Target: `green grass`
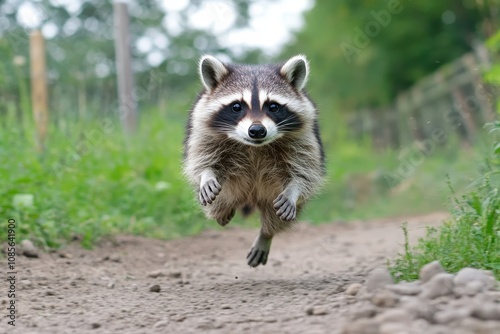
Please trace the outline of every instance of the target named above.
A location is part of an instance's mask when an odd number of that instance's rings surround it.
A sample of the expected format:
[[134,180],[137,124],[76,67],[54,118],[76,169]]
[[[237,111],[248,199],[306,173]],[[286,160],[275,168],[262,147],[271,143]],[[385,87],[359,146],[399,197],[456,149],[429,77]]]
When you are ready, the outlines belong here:
[[500,139],[500,122],[490,125],[491,133],[498,140],[493,140],[491,157],[487,158],[481,171],[482,176],[470,185],[465,194],[457,196],[450,184],[451,193],[454,197],[454,205],[451,211],[452,219],[438,228],[428,228],[426,236],[420,239],[417,245],[413,248],[409,246],[406,225],[402,226],[405,237],[405,249],[389,267],[394,276],[402,280],[414,280],[418,278],[418,272],[422,266],[432,261],[438,260],[448,272],[454,273],[465,267],[471,267],[492,270],[498,279],[500,276]]
[[[107,118],[82,121],[58,113],[59,118],[50,125],[45,154],[36,153],[33,138],[33,126],[27,116],[22,126],[12,110],[0,120],[0,216],[18,221],[17,240],[28,238],[45,247],[58,247],[74,239],[80,240],[84,246],[89,247],[102,237],[119,233],[127,233],[159,238],[174,238],[198,233],[206,228],[218,228],[216,223],[205,219],[191,189],[187,185],[181,173],[182,143],[188,106],[170,101],[169,110],[177,110],[166,114],[156,109],[147,109],[142,112],[139,132],[127,142],[122,134],[120,125]],[[458,150],[453,143],[436,151],[415,168],[414,173],[395,184],[389,184],[385,177],[397,169],[400,163],[399,152],[374,152],[369,144],[359,145],[333,135],[335,129],[329,128],[327,121],[322,121],[327,158],[328,181],[321,194],[311,202],[303,216],[303,220],[318,223],[356,219],[372,219],[381,217],[429,212],[443,209],[447,201],[445,175],[449,174],[458,189],[469,183],[474,168],[475,150]],[[233,223],[254,227],[258,225],[258,216],[254,216],[247,222],[238,216]],[[0,229],[0,240],[6,240],[6,229]]]
[[[162,119],[145,115],[138,135],[127,143],[117,123],[93,121],[83,124],[68,122],[63,126],[49,128],[48,152],[40,156],[29,139],[31,134],[22,135],[19,131],[6,129],[0,133],[0,158],[3,163],[0,169],[0,212],[2,217],[15,218],[18,222],[18,238],[30,238],[40,244],[53,247],[75,238],[81,239],[84,246],[89,246],[102,236],[117,233],[130,233],[163,238],[170,238],[199,232],[207,224],[192,199],[192,193],[181,177],[180,166],[183,129],[179,121]],[[28,194],[28,201],[18,194]],[[29,203],[29,196],[33,196],[33,204]]]

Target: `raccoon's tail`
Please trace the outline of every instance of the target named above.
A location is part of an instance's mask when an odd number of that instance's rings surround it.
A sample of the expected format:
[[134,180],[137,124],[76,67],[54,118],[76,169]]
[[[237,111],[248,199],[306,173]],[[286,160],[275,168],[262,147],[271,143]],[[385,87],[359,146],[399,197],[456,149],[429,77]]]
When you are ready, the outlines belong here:
[[254,209],[251,205],[246,204],[241,208],[241,212],[242,216],[246,218],[247,217],[251,214],[253,213]]

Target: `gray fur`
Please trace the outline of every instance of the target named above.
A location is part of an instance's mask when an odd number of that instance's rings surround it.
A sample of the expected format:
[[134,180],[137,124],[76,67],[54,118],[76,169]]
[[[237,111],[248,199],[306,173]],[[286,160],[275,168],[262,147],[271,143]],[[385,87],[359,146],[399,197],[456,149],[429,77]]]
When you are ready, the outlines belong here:
[[[203,82],[211,84],[200,95],[191,112],[185,142],[184,172],[188,180],[195,188],[206,217],[217,220],[220,225],[227,225],[237,210],[243,208],[257,208],[260,212],[262,228],[248,256],[248,264],[254,267],[266,263],[272,238],[275,234],[288,228],[299,214],[304,205],[317,191],[322,184],[324,177],[323,152],[318,132],[317,118],[318,113],[314,105],[302,89],[310,72],[304,56],[296,56],[283,65],[224,65],[227,72],[220,68],[212,69],[205,66],[218,62],[210,58],[202,63],[205,67],[200,70]],[[284,104],[299,117],[303,125],[299,130],[282,133],[270,142],[261,146],[247,145],[229,136],[226,129],[217,130],[209,127],[210,119],[222,108],[234,100],[241,101],[252,92],[257,91],[273,100],[279,99],[279,103]],[[253,112],[252,117],[260,117],[259,110]],[[217,75],[207,78],[212,72]]]

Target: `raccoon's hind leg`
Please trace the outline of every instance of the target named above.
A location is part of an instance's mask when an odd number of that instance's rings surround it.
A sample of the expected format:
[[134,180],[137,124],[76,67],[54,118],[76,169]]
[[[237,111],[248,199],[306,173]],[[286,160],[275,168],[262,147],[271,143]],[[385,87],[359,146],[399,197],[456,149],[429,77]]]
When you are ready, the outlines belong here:
[[224,226],[228,224],[234,216],[237,208],[231,205],[227,205],[226,203],[214,202],[211,206],[206,207],[205,211],[208,217],[216,220],[219,225]]
[[229,210],[225,210],[221,212],[217,215],[216,219],[219,225],[224,226],[228,224],[231,221],[235,214],[235,208]]
[[[278,233],[289,228],[293,225],[293,222],[284,220],[276,215],[276,210],[273,204],[270,203],[259,207],[261,214],[261,220],[262,226],[247,256],[247,264],[254,268],[260,264],[265,265],[267,262],[273,237]],[[302,211],[303,204],[299,203],[294,211],[297,215]]]
[[215,174],[212,169],[206,168],[201,174],[200,178],[199,199],[200,203],[204,206],[213,202],[219,194],[222,188],[220,184],[217,180]]
[[270,250],[272,239],[276,233],[286,228],[290,224],[282,220],[277,216],[274,207],[270,202],[266,204],[259,205],[261,216],[261,221],[262,225],[258,235],[253,243],[251,248],[247,256],[247,264],[254,268],[260,264],[265,265],[267,261]]
[[209,205],[203,207],[203,211],[204,211],[207,218],[216,220],[219,225],[224,226],[228,224],[234,216],[237,208],[239,207],[237,204],[227,198],[228,194],[223,192],[218,196],[216,200]]
[[250,250],[247,256],[247,262],[249,266],[254,267],[258,266],[259,264],[266,265],[270,249],[273,236],[267,234],[261,229],[257,237],[254,241]]

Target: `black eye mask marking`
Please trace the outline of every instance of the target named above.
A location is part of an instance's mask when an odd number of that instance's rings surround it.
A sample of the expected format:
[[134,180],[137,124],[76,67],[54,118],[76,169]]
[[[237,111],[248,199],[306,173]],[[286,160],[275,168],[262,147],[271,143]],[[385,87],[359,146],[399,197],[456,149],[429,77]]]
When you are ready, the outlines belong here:
[[[269,101],[264,104],[263,109],[267,116],[271,118],[278,128],[278,131],[283,132],[289,132],[296,131],[302,129],[303,123],[298,114],[294,112],[289,110],[286,105],[279,105],[276,112],[276,106],[272,106],[274,104],[278,104],[272,101]],[[270,108],[271,106],[274,108]]]
[[[245,116],[249,109],[246,103],[239,101],[235,101],[223,107],[212,116],[209,122],[209,126],[213,129],[219,132],[226,132],[234,130],[240,120]],[[239,103],[239,107],[235,105]]]

